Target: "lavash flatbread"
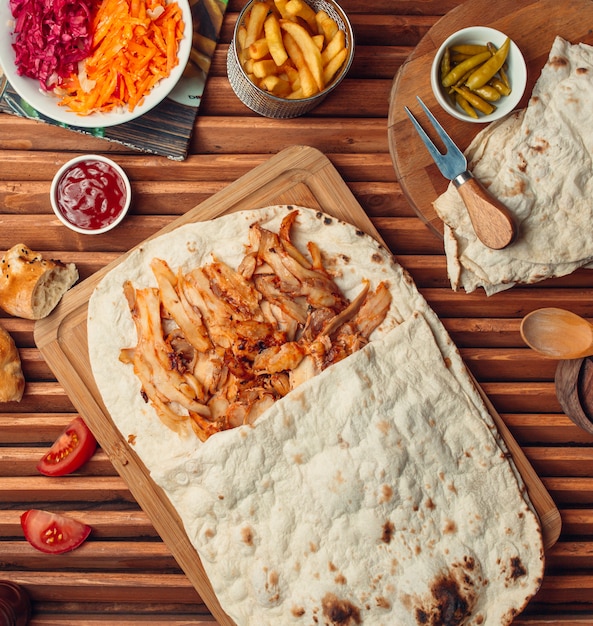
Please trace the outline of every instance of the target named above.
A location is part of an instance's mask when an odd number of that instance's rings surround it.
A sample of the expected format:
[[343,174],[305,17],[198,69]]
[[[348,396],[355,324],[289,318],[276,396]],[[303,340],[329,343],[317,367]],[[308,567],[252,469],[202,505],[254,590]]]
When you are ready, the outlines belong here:
[[534,283],[549,277],[565,275],[593,261],[593,239],[590,235],[590,225],[593,219],[593,87],[593,47],[581,43],[573,45],[557,36],[526,109],[487,127],[476,136],[466,151],[469,167],[478,179],[512,211],[519,225],[519,238],[504,250],[490,250],[476,238],[463,202],[452,185],[434,203],[435,209],[445,224],[445,245],[449,276],[453,289],[464,288],[468,293],[482,286],[488,295],[507,289],[518,283]]
[[141,399],[139,385],[129,367],[117,361],[120,348],[135,344],[135,332],[122,291],[123,281],[130,280],[139,287],[155,284],[148,265],[154,255],[187,269],[208,261],[211,253],[232,265],[240,261],[249,224],[256,220],[274,231],[290,207],[272,207],[184,227],[147,243],[109,273],[98,286],[89,303],[89,351],[93,373],[111,417],[176,508],[224,610],[241,626],[276,624],[414,624],[425,614],[428,623],[441,623],[452,604],[438,606],[437,597],[455,599],[454,624],[507,624],[537,590],[543,574],[543,547],[539,523],[525,495],[524,487],[490,416],[447,333],[403,269],[375,241],[350,226],[313,211],[299,208],[296,245],[312,240],[319,244],[339,286],[352,298],[364,276],[374,285],[388,279],[393,299],[392,310],[367,347],[298,387],[259,418],[254,427],[242,427],[216,434],[203,443],[168,430]]
[[[174,271],[180,266],[185,272],[210,262],[215,258],[236,269],[245,253],[249,226],[257,220],[263,227],[277,232],[283,217],[296,208],[292,206],[276,206],[253,211],[240,212],[211,221],[182,226],[171,233],[145,243],[108,274],[97,287],[89,303],[89,352],[94,375],[110,413],[119,416],[118,427],[126,435],[138,431],[139,420],[153,421],[155,413],[151,406],[146,404],[140,392],[140,383],[126,364],[119,362],[120,348],[136,345],[136,332],[122,288],[124,281],[129,280],[138,289],[157,285],[149,264],[154,257],[165,260]],[[325,266],[336,274],[336,282],[346,297],[352,299],[360,292],[362,276],[367,277],[373,290],[381,280],[392,277],[390,257],[379,244],[354,228],[346,228],[337,220],[315,211],[299,207],[300,213],[294,233],[293,242],[304,251],[309,240],[318,241],[325,256]],[[159,458],[161,445],[186,453],[192,452],[196,444],[189,425],[181,438],[164,425],[155,424],[154,430],[147,434],[137,433],[135,448],[142,458]],[[382,336],[408,316],[424,300],[415,290],[407,289],[403,279],[398,303],[393,303],[384,321],[371,335],[372,339]]]

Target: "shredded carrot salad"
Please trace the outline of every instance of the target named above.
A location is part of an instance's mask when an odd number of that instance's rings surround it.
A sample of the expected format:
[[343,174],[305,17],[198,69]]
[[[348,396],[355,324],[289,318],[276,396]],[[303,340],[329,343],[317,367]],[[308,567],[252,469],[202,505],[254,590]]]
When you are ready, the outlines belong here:
[[181,9],[175,1],[167,4],[166,0],[103,0],[94,16],[92,52],[78,73],[73,75],[63,86],[64,94],[59,103],[80,115],[87,115],[96,111],[107,112],[119,107],[125,107],[131,112],[160,80],[167,77],[178,62],[177,53],[179,42],[183,36],[184,26]]

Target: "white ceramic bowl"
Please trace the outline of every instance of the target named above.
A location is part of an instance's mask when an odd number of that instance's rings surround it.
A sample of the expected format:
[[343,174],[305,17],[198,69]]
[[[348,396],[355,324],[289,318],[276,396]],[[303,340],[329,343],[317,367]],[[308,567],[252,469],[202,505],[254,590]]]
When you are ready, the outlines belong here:
[[[89,154],[76,157],[65,163],[55,174],[50,187],[50,200],[53,211],[59,220],[66,226],[77,233],[95,235],[104,233],[116,227],[126,217],[131,201],[131,185],[128,177],[122,168],[112,160],[100,155]],[[101,183],[91,191],[88,188],[88,178],[101,179]],[[101,210],[97,210],[97,203],[102,197],[102,189],[107,190]],[[73,197],[79,194],[85,196],[80,203]],[[73,202],[65,202],[61,194],[66,195]],[[101,225],[92,225],[94,221],[102,222]]]
[[478,119],[471,117],[450,101],[441,85],[440,76],[440,67],[441,59],[447,47],[459,44],[484,44],[491,42],[498,48],[503,44],[506,38],[506,34],[492,28],[479,26],[474,26],[457,31],[446,39],[439,48],[433,60],[431,71],[431,84],[433,92],[440,106],[448,113],[458,119],[474,123],[488,123],[501,118],[505,116],[515,109],[524,94],[527,80],[527,70],[525,60],[518,46],[512,41],[507,61],[508,67],[507,72],[512,90],[511,95],[502,97],[497,102],[493,103],[496,108],[493,113],[488,115],[478,112]]
[[15,63],[15,54],[12,44],[13,39],[14,19],[10,10],[9,0],[3,0],[0,4],[0,63],[9,82],[16,92],[31,106],[44,116],[61,123],[83,128],[98,128],[112,126],[132,120],[149,111],[161,102],[176,85],[184,70],[191,50],[193,29],[191,9],[188,0],[176,0],[182,10],[185,30],[184,36],[179,45],[178,56],[179,62],[167,78],[160,81],[145,98],[143,103],[130,112],[126,109],[104,113],[95,113],[85,116],[80,116],[70,111],[66,107],[58,105],[58,97],[52,94],[44,93],[40,88],[37,80],[19,75]]

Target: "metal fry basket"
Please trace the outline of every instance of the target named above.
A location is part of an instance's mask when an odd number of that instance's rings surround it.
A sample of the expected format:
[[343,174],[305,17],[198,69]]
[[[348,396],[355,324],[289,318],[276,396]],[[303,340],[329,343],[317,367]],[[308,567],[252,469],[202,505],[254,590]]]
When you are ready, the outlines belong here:
[[306,113],[322,102],[325,97],[338,86],[349,70],[354,56],[354,39],[351,25],[344,11],[336,2],[329,0],[305,0],[315,11],[324,10],[329,16],[335,20],[340,29],[344,30],[348,56],[338,73],[324,90],[310,97],[292,100],[276,96],[260,88],[251,82],[241,65],[239,58],[237,33],[252,5],[259,0],[252,0],[243,8],[236,22],[232,41],[229,47],[227,58],[227,71],[230,84],[237,97],[251,110],[263,116],[273,118],[291,118],[300,116]]

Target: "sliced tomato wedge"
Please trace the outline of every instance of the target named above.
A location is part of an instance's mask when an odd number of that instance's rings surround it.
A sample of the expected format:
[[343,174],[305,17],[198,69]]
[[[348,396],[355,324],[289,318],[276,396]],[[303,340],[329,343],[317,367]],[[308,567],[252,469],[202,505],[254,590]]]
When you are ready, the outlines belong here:
[[39,462],[37,466],[38,471],[47,476],[62,476],[75,471],[87,462],[93,455],[97,446],[97,441],[80,416],[70,423]]
[[21,525],[26,539],[33,547],[45,553],[60,554],[73,550],[81,545],[87,538],[91,531],[91,527],[70,517],[37,509],[30,509],[21,515]]

